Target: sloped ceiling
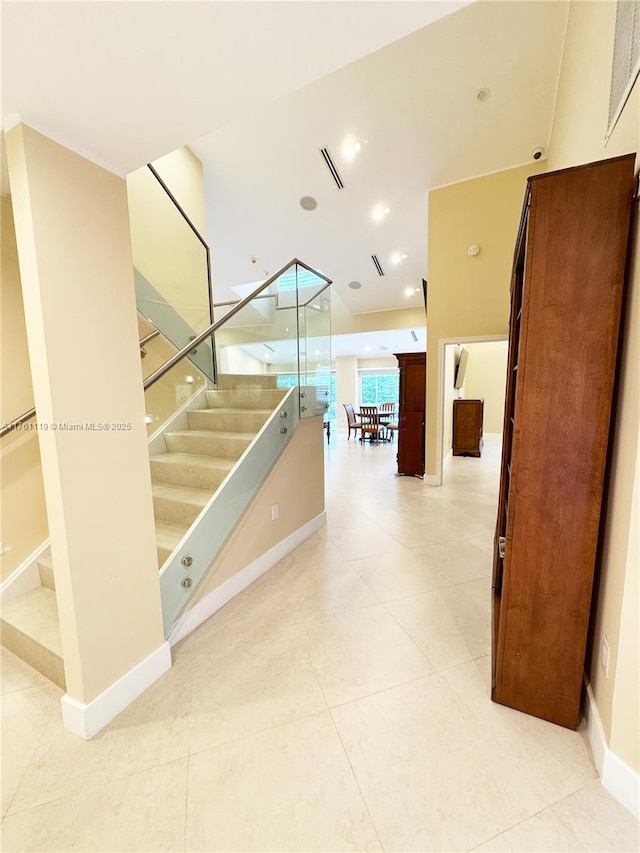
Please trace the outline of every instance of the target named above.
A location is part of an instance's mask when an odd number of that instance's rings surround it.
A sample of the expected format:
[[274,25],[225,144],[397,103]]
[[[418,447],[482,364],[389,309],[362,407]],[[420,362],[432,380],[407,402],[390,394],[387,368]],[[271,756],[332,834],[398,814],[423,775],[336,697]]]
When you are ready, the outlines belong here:
[[[427,207],[430,188],[531,162],[535,148],[548,148],[567,17],[566,2],[477,2],[266,106],[245,113],[244,117],[190,144],[204,164],[208,204],[209,236],[213,249],[217,299],[228,298],[226,288],[271,273],[295,255],[334,279],[334,290],[353,314],[422,305],[421,279],[427,275]],[[318,149],[327,145],[345,184],[338,190]],[[361,151],[349,159],[342,151],[347,140],[361,142]],[[298,204],[301,196],[314,196],[318,207],[309,213]],[[371,216],[376,205],[390,210],[379,222]],[[370,255],[378,255],[386,276],[378,276]],[[478,101],[477,92],[484,86],[491,91],[487,101]],[[395,266],[391,260],[395,253],[408,256]],[[350,289],[350,281],[361,282],[361,289]]]
[[[534,148],[548,146],[568,8],[566,0],[479,0],[475,3],[432,0],[253,2],[2,2],[2,126],[19,119],[122,175],[186,143],[204,161],[216,299],[234,298],[231,287],[255,280],[296,256],[325,271],[335,281],[335,290],[351,313],[360,313],[420,305],[421,279],[427,275],[427,201],[429,188],[530,162]],[[320,147],[328,146],[346,186],[338,191],[320,155]],[[346,158],[341,147],[348,138],[363,145],[355,159]],[[317,198],[317,210],[305,212],[298,203],[304,194]],[[376,205],[390,209],[381,222],[371,219]],[[378,276],[370,255],[378,255],[386,274]],[[490,99],[480,103],[475,96],[482,87],[490,88]],[[396,267],[391,260],[394,253],[407,256]],[[360,290],[348,288],[350,281],[361,282]]]
[[2,2],[2,121],[5,128],[17,118],[89,158],[122,175],[190,141],[243,116],[251,115],[260,105],[296,89],[459,8],[469,0],[434,2],[325,2],[129,2]]

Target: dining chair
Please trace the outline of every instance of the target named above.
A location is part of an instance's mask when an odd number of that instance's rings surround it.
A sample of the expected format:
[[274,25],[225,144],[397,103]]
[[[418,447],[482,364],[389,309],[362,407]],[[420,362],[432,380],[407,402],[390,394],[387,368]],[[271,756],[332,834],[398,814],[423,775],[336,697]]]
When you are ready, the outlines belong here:
[[380,422],[379,412],[377,406],[360,406],[361,428],[361,432],[360,441],[362,442],[367,434],[371,435],[369,440],[374,441],[374,435],[376,443],[380,439],[380,435],[384,433],[384,427]]
[[348,440],[350,439],[350,435],[353,430],[357,437],[357,431],[361,429],[361,424],[358,420],[355,414],[354,409],[352,404],[343,404],[347,416],[348,430]]
[[385,402],[380,404],[380,419],[385,429],[385,439],[390,441],[393,440],[393,436],[398,429],[398,424],[395,420],[396,408],[396,403],[392,402]]

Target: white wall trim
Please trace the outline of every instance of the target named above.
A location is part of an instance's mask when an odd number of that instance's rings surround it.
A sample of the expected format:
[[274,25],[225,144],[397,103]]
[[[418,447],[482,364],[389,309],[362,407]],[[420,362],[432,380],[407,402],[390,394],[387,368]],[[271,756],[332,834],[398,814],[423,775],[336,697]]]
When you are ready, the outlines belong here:
[[496,335],[472,336],[463,336],[452,338],[440,338],[438,344],[438,373],[437,406],[436,458],[437,463],[436,474],[425,475],[425,481],[430,485],[441,486],[443,481],[443,455],[444,433],[444,406],[445,384],[445,345],[463,345],[467,343],[495,342],[508,340],[508,333]]
[[65,728],[87,740],[95,735],[129,705],[163,674],[171,668],[172,662],[169,643],[165,642],[88,704],[83,703],[66,694],[61,699],[63,722]]
[[183,614],[169,637],[169,643],[173,645],[188,635],[207,619],[302,543],[326,524],[326,512],[325,510],[255,560],[237,572]]
[[640,819],[640,776],[614,753],[608,745],[591,686],[585,675],[586,693],[585,713],[589,741],[600,776],[601,783],[605,789],[637,818]]
[[48,538],[39,546],[5,579],[0,586],[0,602],[4,604],[36,588],[41,585],[37,563],[37,558],[50,546],[50,539]]

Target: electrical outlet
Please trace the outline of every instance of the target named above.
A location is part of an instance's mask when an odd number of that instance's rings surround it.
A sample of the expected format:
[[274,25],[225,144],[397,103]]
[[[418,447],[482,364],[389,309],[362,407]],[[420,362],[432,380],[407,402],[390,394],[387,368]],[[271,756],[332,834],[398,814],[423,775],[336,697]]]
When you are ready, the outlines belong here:
[[271,506],[271,515],[272,521],[278,520],[279,516],[279,504],[276,504]]
[[601,644],[600,657],[600,661],[601,669],[603,673],[605,678],[608,678],[609,666],[609,646],[607,638],[603,635]]

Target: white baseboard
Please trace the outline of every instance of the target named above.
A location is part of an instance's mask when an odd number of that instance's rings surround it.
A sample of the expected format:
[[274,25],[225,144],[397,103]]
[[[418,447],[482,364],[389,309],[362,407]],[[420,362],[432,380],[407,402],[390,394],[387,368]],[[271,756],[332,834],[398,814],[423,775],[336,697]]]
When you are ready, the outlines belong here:
[[173,645],[188,635],[207,619],[302,543],[326,524],[326,511],[323,512],[298,529],[265,553],[233,575],[183,614],[169,637],[169,643]]
[[596,765],[600,774],[600,781],[604,788],[637,818],[640,819],[640,775],[631,768],[610,750],[608,745],[591,686],[585,677],[587,697],[585,705],[585,712],[588,736]]
[[129,705],[164,673],[171,668],[172,662],[169,643],[165,641],[162,645],[89,703],[85,704],[66,694],[61,698],[63,722],[65,728],[85,739],[90,739]]
[[4,604],[40,586],[40,579],[37,564],[37,558],[50,546],[50,539],[48,538],[27,557],[5,580],[0,586],[0,602]]
[[423,480],[425,485],[437,486],[441,485],[438,475],[433,475],[425,474]]

